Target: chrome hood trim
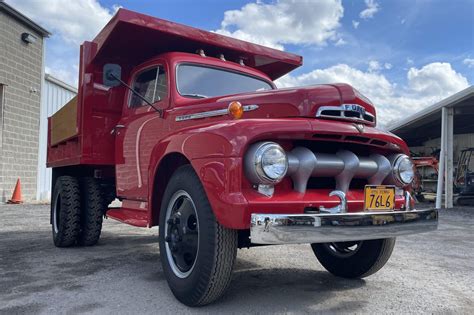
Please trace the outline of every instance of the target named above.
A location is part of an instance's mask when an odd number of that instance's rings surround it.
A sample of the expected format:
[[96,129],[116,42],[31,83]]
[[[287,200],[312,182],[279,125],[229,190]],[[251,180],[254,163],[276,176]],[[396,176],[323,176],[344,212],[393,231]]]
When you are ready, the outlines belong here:
[[[221,109],[209,111],[199,112],[191,114],[177,116],[174,121],[183,121],[197,119],[227,115],[229,113],[228,108],[223,108],[225,109]],[[254,104],[252,105],[246,105],[242,106],[244,112],[252,111],[258,109],[259,107],[260,106]]]

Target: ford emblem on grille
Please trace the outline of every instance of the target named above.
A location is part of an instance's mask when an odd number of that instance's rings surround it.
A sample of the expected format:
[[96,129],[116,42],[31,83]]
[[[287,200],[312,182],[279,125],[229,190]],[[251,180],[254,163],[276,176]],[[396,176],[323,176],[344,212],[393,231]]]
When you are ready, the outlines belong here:
[[356,104],[344,104],[344,110],[347,111],[354,111],[360,113],[361,115],[365,115],[366,113],[366,111],[364,107],[360,105]]
[[350,120],[360,122],[358,121],[366,122],[375,123],[375,118],[374,114],[367,112],[363,106],[356,104],[344,104],[337,106],[323,106],[319,107],[316,113],[316,117],[326,118],[333,119],[339,119]]
[[364,129],[364,125],[362,124],[354,124],[355,128],[360,132],[358,133],[363,133],[365,128]]

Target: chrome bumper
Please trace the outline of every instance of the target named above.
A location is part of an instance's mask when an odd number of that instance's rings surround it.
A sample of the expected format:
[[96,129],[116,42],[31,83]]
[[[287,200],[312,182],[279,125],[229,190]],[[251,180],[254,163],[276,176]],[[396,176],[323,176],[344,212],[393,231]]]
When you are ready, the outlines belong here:
[[337,242],[388,238],[437,230],[438,220],[438,211],[434,209],[423,210],[396,211],[384,212],[368,212],[325,214],[252,214],[250,231],[251,243],[258,244],[285,244]]

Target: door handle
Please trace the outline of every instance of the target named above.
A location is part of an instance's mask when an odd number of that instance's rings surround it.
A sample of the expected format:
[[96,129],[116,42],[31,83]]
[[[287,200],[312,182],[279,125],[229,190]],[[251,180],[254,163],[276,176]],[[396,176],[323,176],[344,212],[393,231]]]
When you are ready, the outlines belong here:
[[117,133],[119,129],[125,128],[125,125],[120,124],[116,125],[111,131],[110,134],[113,135]]

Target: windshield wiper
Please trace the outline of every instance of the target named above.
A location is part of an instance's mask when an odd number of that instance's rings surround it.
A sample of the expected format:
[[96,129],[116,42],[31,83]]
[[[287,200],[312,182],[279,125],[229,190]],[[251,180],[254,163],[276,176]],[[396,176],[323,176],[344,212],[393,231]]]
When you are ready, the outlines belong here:
[[180,94],[183,96],[198,98],[207,98],[209,97],[201,94],[195,94],[189,93],[191,94]]
[[162,109],[156,107],[146,98],[118,77],[113,73],[108,73],[108,76],[114,78],[124,86],[129,89],[132,93],[138,97],[150,106],[157,112],[158,112],[161,118],[163,118],[163,113]]

